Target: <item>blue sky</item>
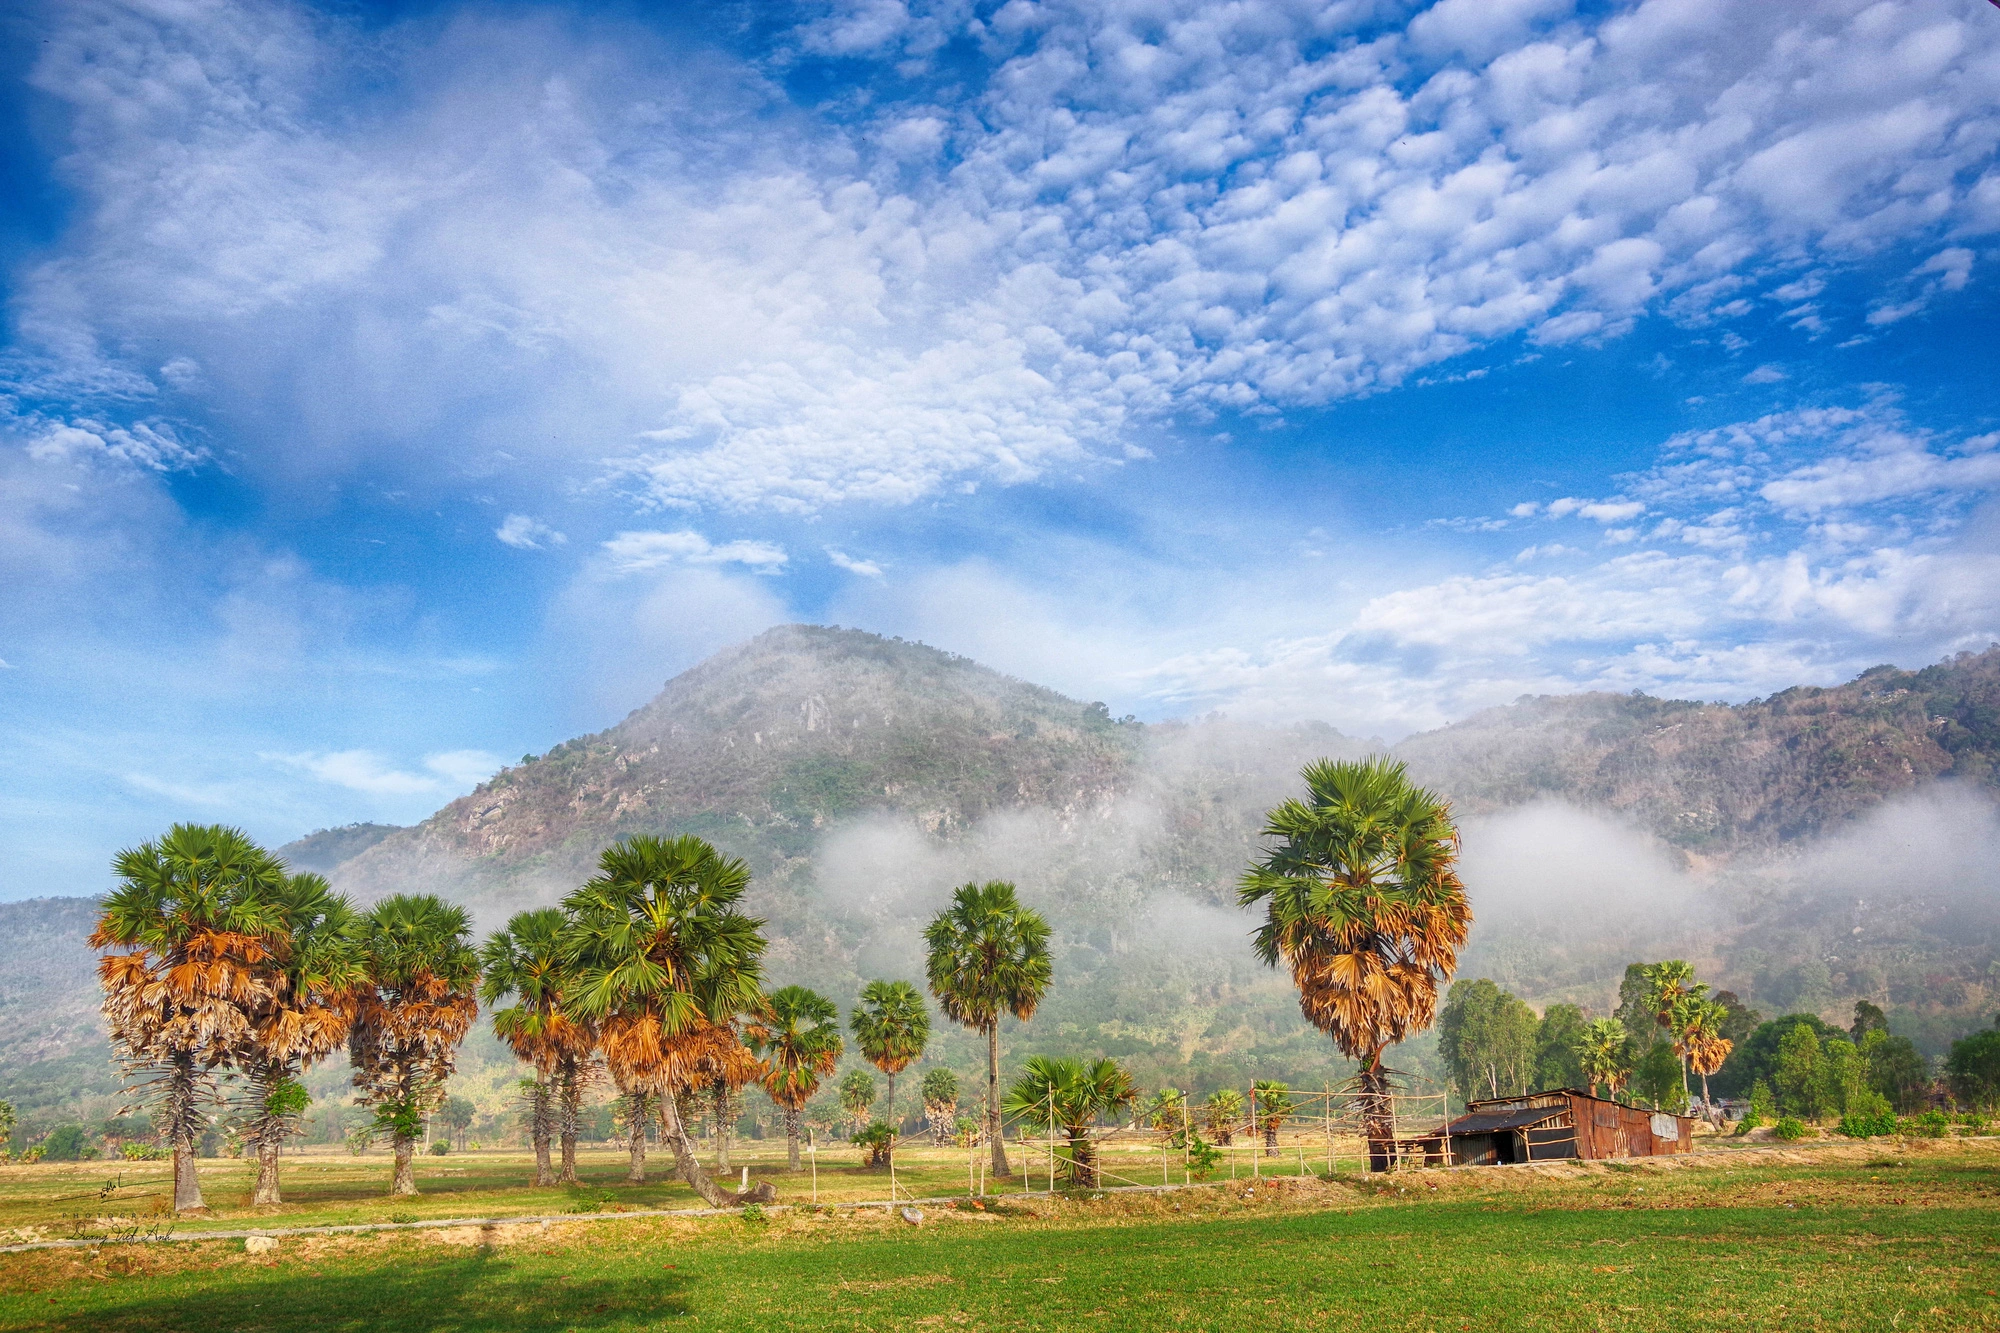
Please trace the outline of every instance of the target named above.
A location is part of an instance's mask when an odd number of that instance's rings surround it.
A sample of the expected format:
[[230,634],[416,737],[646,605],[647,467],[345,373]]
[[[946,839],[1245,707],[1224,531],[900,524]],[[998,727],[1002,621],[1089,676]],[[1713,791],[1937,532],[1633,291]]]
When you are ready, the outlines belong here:
[[1966,0],[1758,5],[1739,0],[941,4],[336,7],[160,0],[25,6],[0,31],[0,254],[7,298],[0,403],[0,897],[97,890],[110,852],[179,818],[233,821],[272,841],[352,819],[417,820],[506,760],[616,720],[681,668],[772,623],[810,619],[914,637],[1140,716],[1312,717],[1389,739],[1531,692],[1608,689],[1734,700],[1985,646],[2000,635],[2000,401],[1992,368],[2000,202],[2000,9]]

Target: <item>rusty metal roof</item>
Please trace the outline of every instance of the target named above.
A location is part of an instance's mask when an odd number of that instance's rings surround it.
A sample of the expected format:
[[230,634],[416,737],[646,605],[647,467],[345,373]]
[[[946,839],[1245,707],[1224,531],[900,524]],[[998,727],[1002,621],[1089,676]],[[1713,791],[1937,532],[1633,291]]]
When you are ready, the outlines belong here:
[[1482,1112],[1476,1111],[1463,1115],[1449,1124],[1446,1129],[1453,1135],[1489,1133],[1530,1127],[1561,1116],[1567,1112],[1567,1106],[1545,1106],[1506,1111]]

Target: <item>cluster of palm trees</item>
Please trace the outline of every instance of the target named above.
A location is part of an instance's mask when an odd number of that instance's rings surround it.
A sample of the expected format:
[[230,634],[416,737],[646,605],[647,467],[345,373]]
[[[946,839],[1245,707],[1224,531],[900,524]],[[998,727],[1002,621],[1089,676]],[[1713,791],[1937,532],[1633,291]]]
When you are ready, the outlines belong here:
[[183,824],[114,858],[117,886],[105,899],[90,943],[106,952],[98,963],[105,1013],[115,1048],[174,1157],[174,1210],[184,1213],[204,1207],[195,1161],[202,1140],[227,1102],[259,1162],[254,1202],[279,1203],[278,1149],[310,1105],[300,1075],[345,1045],[353,1062],[356,1094],[396,1145],[396,1189],[409,1192],[413,1151],[425,1115],[441,1101],[455,1051],[474,1018],[477,968],[465,912],[426,895],[391,897],[362,914],[313,874],[295,874],[238,829]]
[[[1658,1035],[1670,1042],[1681,1069],[1682,1097],[1687,1098],[1689,1071],[1701,1077],[1703,1106],[1710,1105],[1708,1078],[1720,1069],[1735,1045],[1721,1033],[1730,1011],[1723,1003],[1709,998],[1709,986],[1696,980],[1692,965],[1683,960],[1667,960],[1640,968],[1645,990],[1645,1007],[1653,1016]],[[1584,1027],[1578,1050],[1586,1077],[1590,1080],[1593,1093],[1601,1086],[1615,1099],[1624,1091],[1633,1074],[1635,1049],[1642,1039],[1616,1017],[1595,1020]]]
[[[616,1085],[636,1182],[644,1179],[647,1129],[655,1119],[684,1179],[712,1204],[733,1202],[700,1165],[687,1125],[706,1097],[721,1115],[741,1088],[758,1081],[784,1114],[790,1161],[797,1167],[802,1111],[845,1050],[834,1003],[801,986],[763,989],[764,924],[741,910],[750,871],[697,837],[628,836],[602,853],[597,874],[554,907],[522,912],[475,949],[466,912],[432,895],[396,895],[361,913],[316,875],[295,873],[235,828],[182,825],[115,858],[118,880],[94,932],[111,1035],[174,1153],[176,1210],[202,1206],[193,1158],[228,1084],[260,1164],[256,1201],[278,1203],[278,1149],[308,1106],[300,1075],[345,1045],[359,1099],[395,1147],[394,1193],[414,1193],[413,1154],[483,998],[498,1034],[533,1072],[523,1085],[539,1185],[574,1181],[580,1099],[598,1069]],[[1289,968],[1305,1016],[1359,1064],[1373,1163],[1386,1167],[1391,1149],[1383,1050],[1430,1024],[1472,919],[1456,869],[1458,836],[1443,799],[1411,784],[1397,762],[1309,764],[1305,794],[1268,812],[1269,852],[1242,877],[1240,902],[1266,909],[1254,943],[1265,961]],[[1006,1100],[1000,1096],[998,1030],[1002,1015],[1030,1020],[1051,984],[1050,927],[1005,881],[963,884],[923,932],[927,986],[946,1016],[987,1039],[986,1133],[995,1177],[1009,1176],[1001,1116],[1043,1107],[1087,1158],[1087,1125],[1132,1101],[1131,1081],[1113,1063],[1037,1058]],[[930,1033],[924,999],[908,981],[871,981],[850,1022],[862,1055],[888,1077],[891,1117],[896,1076],[921,1057]],[[1699,1070],[1713,1051],[1697,986],[1688,977],[1675,993],[1676,1042]],[[1270,1104],[1255,1127],[1270,1135],[1283,1108]]]

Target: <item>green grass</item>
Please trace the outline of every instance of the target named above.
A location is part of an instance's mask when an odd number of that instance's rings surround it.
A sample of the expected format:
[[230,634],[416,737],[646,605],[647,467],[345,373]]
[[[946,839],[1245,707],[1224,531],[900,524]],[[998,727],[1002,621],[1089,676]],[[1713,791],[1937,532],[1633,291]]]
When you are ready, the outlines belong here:
[[2000,1329],[2000,1144],[1843,1148],[1631,1173],[1459,1172],[1056,1202],[1004,1201],[999,1221],[934,1206],[919,1229],[872,1210],[781,1214],[768,1221],[658,1219],[287,1240],[275,1256],[247,1256],[234,1241],[0,1256],[0,1328],[71,1330],[374,1330],[1052,1328],[1132,1329],[1365,1328],[1372,1330],[1669,1328]]

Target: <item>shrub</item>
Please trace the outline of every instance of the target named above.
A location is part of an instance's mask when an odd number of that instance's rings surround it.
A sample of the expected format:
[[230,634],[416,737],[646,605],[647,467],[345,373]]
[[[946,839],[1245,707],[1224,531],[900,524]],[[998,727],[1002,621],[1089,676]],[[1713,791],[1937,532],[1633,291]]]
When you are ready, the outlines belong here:
[[146,1161],[161,1160],[169,1156],[157,1143],[145,1142],[127,1142],[121,1146],[121,1156],[127,1161]]
[[82,1159],[86,1144],[84,1127],[78,1124],[61,1125],[50,1132],[41,1145],[45,1159],[52,1161],[74,1161]]
[[1896,1130],[1897,1120],[1886,1099],[1877,1093],[1867,1092],[1859,1095],[1854,1099],[1855,1104],[1843,1115],[1839,1124],[1839,1133],[1850,1138],[1867,1138],[1891,1134]]
[[1774,1130],[1776,1137],[1787,1142],[1797,1141],[1805,1137],[1808,1131],[1803,1121],[1793,1116],[1784,1116],[1777,1120]]
[[1753,1086],[1749,1099],[1749,1108],[1745,1120],[1755,1120],[1759,1125],[1771,1122],[1776,1116],[1775,1098],[1768,1083],[1762,1079],[1758,1079]]
[[1989,1128],[1989,1121],[1986,1116],[1977,1112],[1968,1112],[1961,1116],[1960,1123],[1965,1127],[1967,1134],[1978,1135],[1983,1135],[1987,1133]]
[[437,1156],[447,1155],[449,1151],[449,1146],[447,1141],[441,1139],[433,1142],[429,1149],[430,1155]]
[[889,1163],[890,1152],[895,1136],[890,1126],[880,1121],[873,1121],[865,1129],[853,1135],[850,1142],[867,1150],[866,1165],[870,1167],[886,1167]]
[[1744,1136],[1754,1130],[1763,1126],[1764,1120],[1754,1113],[1747,1113],[1736,1123],[1734,1134],[1739,1137]]
[[1949,1133],[1950,1117],[1940,1110],[1934,1108],[1916,1116],[1902,1121],[1899,1126],[1902,1132],[1918,1137],[1933,1138],[1943,1138]]

